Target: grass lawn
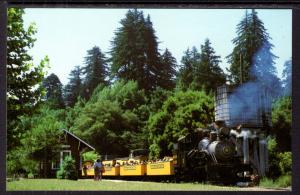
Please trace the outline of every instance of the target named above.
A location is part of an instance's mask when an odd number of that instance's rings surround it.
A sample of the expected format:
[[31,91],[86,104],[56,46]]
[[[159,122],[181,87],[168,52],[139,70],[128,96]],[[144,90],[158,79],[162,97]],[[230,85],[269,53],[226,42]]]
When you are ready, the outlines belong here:
[[83,179],[76,181],[67,180],[51,179],[22,179],[18,181],[11,181],[6,183],[7,185],[6,187],[7,191],[28,190],[32,191],[35,190],[40,190],[44,191],[53,190],[70,190],[79,191],[84,190],[93,190],[97,191],[101,190],[106,191],[172,191],[211,191],[242,191],[251,189],[254,190],[261,190],[258,188],[250,188],[228,187],[218,186],[205,184],[193,183],[171,183],[149,182],[127,181],[114,181],[110,180],[94,181],[91,179]]

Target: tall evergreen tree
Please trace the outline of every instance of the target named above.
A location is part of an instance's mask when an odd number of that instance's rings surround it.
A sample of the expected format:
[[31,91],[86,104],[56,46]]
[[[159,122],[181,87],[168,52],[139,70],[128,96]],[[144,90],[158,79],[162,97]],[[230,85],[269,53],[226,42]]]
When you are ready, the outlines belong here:
[[64,91],[65,101],[66,106],[68,106],[73,107],[77,101],[77,98],[81,95],[82,91],[82,82],[81,77],[82,71],[80,67],[78,66],[76,66],[71,72],[69,75],[70,76],[69,81],[69,82],[65,87]]
[[64,104],[62,92],[62,84],[57,76],[53,73],[43,80],[43,86],[46,90],[46,93],[45,98],[51,107],[56,108],[64,108]]
[[111,70],[112,76],[117,79],[136,80],[138,84],[139,88],[145,89],[147,92],[154,89],[157,85],[157,78],[160,72],[159,61],[160,61],[157,46],[158,45],[154,30],[149,16],[145,19],[142,11],[135,10],[128,10],[125,18],[121,20],[121,27],[116,31],[115,36],[112,42],[111,58],[112,64]]
[[[233,84],[237,85],[243,82],[252,81],[260,81],[265,84],[271,86],[276,86],[280,87],[279,80],[276,75],[276,69],[274,66],[274,61],[276,57],[272,52],[273,45],[268,41],[271,39],[264,26],[263,22],[259,19],[255,10],[252,10],[251,13],[246,12],[245,16],[241,22],[237,26],[237,37],[232,41],[235,46],[232,53],[227,57],[228,61],[231,65],[229,69],[230,77],[229,77]],[[265,81],[271,81],[271,83],[265,83]]]
[[108,71],[107,60],[104,55],[101,51],[99,47],[95,46],[93,48],[87,51],[87,55],[88,54],[85,58],[85,62],[86,66],[82,68],[83,72],[81,72],[85,75],[84,82],[84,87],[83,96],[87,99],[89,99],[95,88],[100,84],[107,85],[108,83],[109,82],[105,79],[108,77]]
[[203,86],[206,92],[213,91],[219,86],[226,83],[226,77],[223,71],[220,67],[219,65],[220,61],[220,56],[216,55],[214,50],[211,46],[209,39],[206,39],[204,45],[201,45],[200,60],[200,62],[196,63],[194,68],[193,77],[192,88],[196,90],[200,90]]
[[160,74],[158,80],[158,85],[165,89],[172,90],[175,86],[176,68],[177,64],[176,59],[172,56],[171,52],[167,49],[166,48],[164,52],[161,56],[161,61]]
[[179,71],[179,76],[177,80],[177,84],[180,88],[184,90],[188,89],[193,81],[194,75],[194,70],[198,63],[199,65],[200,61],[200,55],[196,47],[193,47],[192,50],[188,49],[184,52],[184,56],[182,58],[181,62],[182,64]]
[[43,93],[42,89],[40,86],[44,76],[44,70],[49,62],[47,56],[38,66],[34,66],[32,62],[32,56],[28,55],[28,50],[32,48],[36,39],[33,37],[36,32],[35,26],[33,24],[29,25],[28,29],[25,29],[23,19],[24,10],[19,8],[8,8],[7,35],[7,106],[7,128],[8,150],[18,145],[20,140],[20,135],[22,134],[21,129],[17,128],[20,115],[33,114],[35,106],[41,100]]

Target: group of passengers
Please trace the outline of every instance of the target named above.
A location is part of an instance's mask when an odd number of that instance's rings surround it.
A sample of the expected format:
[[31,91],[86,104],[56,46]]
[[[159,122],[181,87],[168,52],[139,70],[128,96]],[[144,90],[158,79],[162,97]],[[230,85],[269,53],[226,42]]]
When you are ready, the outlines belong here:
[[[97,181],[102,180],[102,175],[104,171],[104,166],[108,167],[113,166],[113,167],[117,167],[121,166],[121,164],[118,162],[113,162],[113,164],[108,163],[108,164],[103,165],[103,163],[101,159],[97,159],[93,166],[94,168],[94,180]],[[129,161],[122,162],[122,165],[136,165],[140,165],[138,164],[144,165],[148,163],[153,164],[151,163],[164,162],[168,162],[172,160],[173,159],[169,157],[165,157],[162,159],[157,160],[157,159],[146,161],[147,160],[137,161],[132,161],[132,160],[128,162]]]
[[127,165],[125,166],[140,165],[145,165],[149,163],[150,164],[162,162],[169,162],[173,160],[172,157],[164,157],[163,159],[159,159],[147,160],[149,161],[144,160],[138,161],[139,160],[134,161],[132,160],[128,161],[118,162],[113,161],[112,163],[107,163],[103,166],[108,167],[116,167],[123,166]]
[[155,159],[148,161],[150,164],[162,162],[169,162],[173,160],[172,157],[165,157],[162,159]]

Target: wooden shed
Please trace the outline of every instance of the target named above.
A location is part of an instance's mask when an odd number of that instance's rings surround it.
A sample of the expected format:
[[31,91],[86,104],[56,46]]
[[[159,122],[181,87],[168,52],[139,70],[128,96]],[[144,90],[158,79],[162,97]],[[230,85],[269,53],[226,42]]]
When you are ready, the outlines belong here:
[[59,139],[61,143],[61,148],[58,152],[58,154],[56,158],[52,160],[51,165],[51,167],[49,163],[41,162],[40,165],[40,177],[45,177],[43,178],[51,177],[55,177],[56,175],[57,170],[59,169],[62,164],[63,160],[65,156],[70,155],[74,158],[79,175],[80,175],[82,167],[82,153],[85,152],[95,150],[95,148],[90,145],[69,131],[65,129],[62,129],[63,133],[59,138]]

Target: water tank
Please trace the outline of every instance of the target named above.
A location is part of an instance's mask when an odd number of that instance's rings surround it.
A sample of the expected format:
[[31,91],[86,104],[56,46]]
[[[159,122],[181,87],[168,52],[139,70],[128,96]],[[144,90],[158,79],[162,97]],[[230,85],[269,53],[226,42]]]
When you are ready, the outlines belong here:
[[221,86],[217,88],[215,99],[215,121],[225,121],[225,124],[229,127],[236,127],[241,124],[245,127],[254,128],[262,128],[267,126],[271,127],[271,98],[268,92],[255,83],[247,83],[237,88],[226,85]]

